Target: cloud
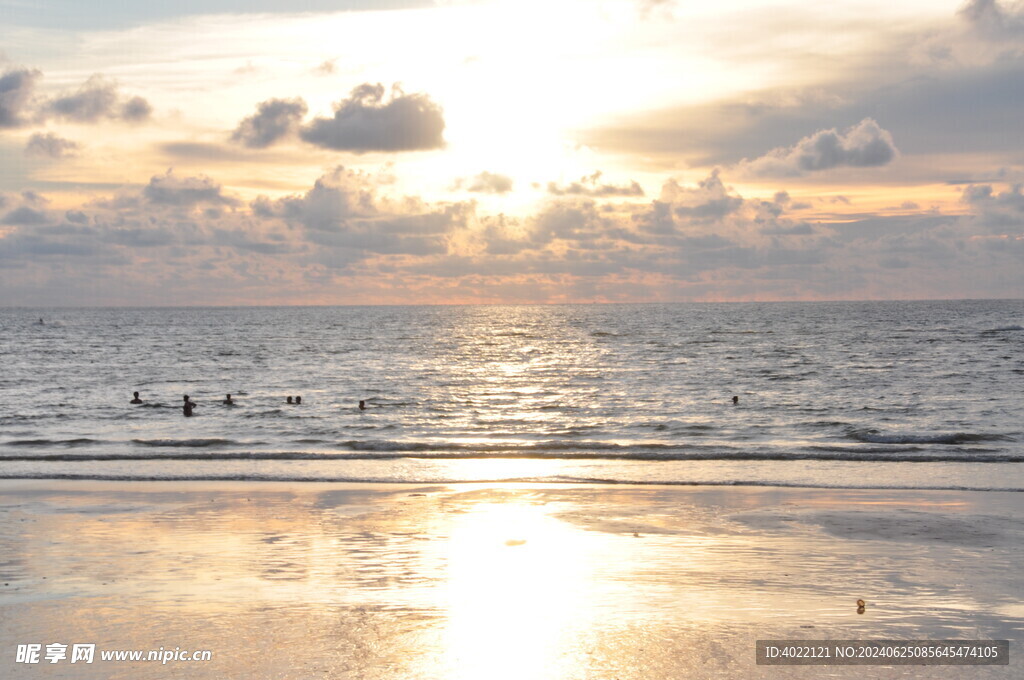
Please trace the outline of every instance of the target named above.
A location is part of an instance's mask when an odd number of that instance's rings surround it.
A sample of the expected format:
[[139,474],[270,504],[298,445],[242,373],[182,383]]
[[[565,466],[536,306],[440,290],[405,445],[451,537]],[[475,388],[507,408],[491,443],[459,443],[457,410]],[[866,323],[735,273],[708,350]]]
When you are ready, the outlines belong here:
[[302,196],[293,195],[273,201],[264,197],[257,198],[251,205],[254,214],[262,218],[279,218],[300,223],[309,229],[320,231],[336,231],[342,229],[349,218],[374,216],[378,214],[372,183],[368,175],[339,166],[329,173],[317,179],[311,189]]
[[117,90],[116,84],[98,75],[93,75],[75,93],[58,97],[49,101],[45,108],[46,113],[67,120],[80,123],[94,123],[104,119],[118,119],[130,122],[138,122],[148,118],[152,110],[148,102],[143,98],[136,96],[124,101]]
[[24,112],[31,102],[32,93],[36,82],[42,74],[38,70],[30,69],[9,70],[0,77],[0,128],[12,128],[25,124]]
[[835,129],[823,130],[801,140],[792,147],[775,149],[762,157],[751,160],[745,160],[740,163],[741,170],[758,177],[794,177],[844,166],[855,167],[876,167],[886,165],[896,157],[897,151],[890,133],[882,128],[872,118],[866,118],[841,134]]
[[[637,114],[624,125],[592,130],[582,140],[591,146],[661,159],[666,166],[678,164],[680,157],[693,167],[729,166],[764,155],[765,149],[793,150],[793,142],[811,131],[854,126],[884,113],[885,128],[898,143],[900,156],[906,158],[921,154],[934,156],[919,169],[922,181],[938,182],[970,172],[956,155],[1005,154],[1007,164],[1024,152],[1024,127],[1017,124],[1017,115],[1024,105],[1024,60],[1012,60],[984,66],[938,68],[903,66],[903,54],[894,54],[884,68],[876,64],[862,73],[840,74],[817,94],[798,90],[787,98],[777,91],[738,95],[735,99]],[[935,154],[945,154],[949,163],[937,165]]]
[[29,155],[44,156],[56,159],[75,155],[81,147],[77,142],[59,137],[53,133],[34,133],[29,139],[25,148],[25,153]]
[[306,142],[328,149],[360,153],[374,151],[392,152],[437,149],[444,146],[443,133],[445,125],[441,108],[425,94],[403,94],[397,85],[393,87],[390,99],[385,100],[384,85],[367,83],[354,88],[350,97],[336,104],[333,118],[314,118],[312,122],[301,129],[300,136]]
[[990,232],[1005,234],[1024,234],[1024,193],[1020,184],[1013,185],[1001,192],[996,192],[991,185],[970,185],[963,190],[961,198],[963,202],[975,209],[975,222]]
[[465,179],[457,179],[452,188],[455,190],[463,189],[469,192],[496,194],[504,194],[510,192],[513,187],[513,180],[505,175],[484,171],[473,177]]
[[337,70],[336,59],[327,59],[312,70],[312,74],[320,76],[327,76],[335,74]]
[[556,202],[547,206],[533,219],[529,232],[530,241],[536,245],[548,244],[557,239],[573,241],[578,245],[582,242],[592,242],[600,238],[609,226],[608,220],[600,215],[593,201],[577,201],[573,202]]
[[0,219],[0,223],[20,226],[44,224],[48,221],[48,217],[44,211],[34,209],[26,205],[23,205],[9,212]]
[[993,0],[970,0],[956,14],[957,21],[922,35],[907,51],[910,61],[948,68],[952,65],[988,66],[1024,57],[1024,6],[1019,3],[1006,4]]
[[149,202],[153,204],[176,207],[192,207],[203,204],[210,206],[233,206],[239,204],[236,200],[223,195],[221,186],[205,176],[189,177],[177,177],[170,169],[163,175],[153,176],[142,192],[143,197]]
[[537,211],[527,216],[478,215],[476,202],[444,203],[384,193],[393,187],[374,174],[339,167],[319,178],[308,190],[278,198],[261,197],[244,206],[226,196],[219,183],[205,176],[157,175],[144,187],[123,189],[116,199],[51,210],[38,193],[0,195],[0,283],[10,295],[33,294],[32,300],[64,301],[85,282],[98,293],[91,303],[149,304],[168,301],[167,290],[186,286],[197,300],[222,304],[273,300],[326,303],[352,299],[397,302],[405,300],[561,301],[578,293],[584,299],[634,300],[747,298],[817,298],[1010,296],[1024,286],[1020,263],[1024,225],[1024,187],[972,184],[961,194],[969,212],[893,215],[864,212],[852,222],[823,223],[791,218],[794,201],[784,189],[744,198],[716,170],[695,183],[667,180],[658,199],[642,205],[571,195],[549,197]]
[[679,216],[705,222],[719,220],[739,210],[743,204],[743,197],[730,193],[730,188],[726,187],[720,177],[720,171],[715,168],[708,177],[698,182],[696,188],[683,187],[674,180],[667,181],[662,187],[661,200],[672,205],[674,213]]
[[635,197],[644,195],[643,190],[637,182],[633,181],[628,185],[598,184],[602,175],[601,171],[597,171],[591,175],[583,177],[578,181],[567,185],[559,185],[550,181],[547,186],[547,192],[552,195],[561,196],[617,197]]
[[251,204],[253,214],[263,220],[282,220],[290,225],[300,227],[304,238],[317,247],[322,256],[318,261],[332,268],[348,267],[372,254],[407,255],[434,255],[446,252],[449,244],[448,236],[452,231],[465,226],[473,213],[471,204],[427,204],[415,198],[394,199],[378,196],[374,176],[339,167],[317,180],[308,192],[275,200],[260,197]]
[[[763,156],[767,150],[791,151],[795,141],[816,130],[838,129],[838,135],[870,118],[881,123],[898,145],[904,179],[924,183],[939,182],[977,172],[972,164],[1018,164],[1024,149],[1024,128],[1017,123],[1024,103],[1024,3],[973,0],[956,16],[872,30],[872,40],[830,62],[828,73],[813,84],[790,87],[769,86],[760,91],[735,92],[713,102],[641,110],[586,133],[580,140],[590,147],[641,155],[660,168],[676,167],[682,162],[693,167],[729,166]],[[783,50],[777,58],[791,60],[792,73],[819,73],[822,55],[816,50]],[[824,33],[820,19],[793,30],[812,31],[816,39]],[[871,172],[847,173],[848,181],[872,182]],[[793,176],[814,174],[785,163],[779,169]],[[752,45],[774,58],[770,48],[755,40]]]
[[257,114],[243,119],[232,135],[232,140],[251,148],[264,148],[297,131],[307,111],[307,104],[300,98],[293,99],[273,99],[265,101],[258,105]]
[[134,122],[143,121],[149,118],[152,112],[152,106],[143,98],[139,96],[133,96],[121,105],[120,117],[124,120],[130,122]]
[[996,0],[970,0],[958,13],[959,17],[967,23],[972,31],[980,37],[989,40],[1006,41],[1024,38],[1024,7],[1019,4],[1009,7],[1005,7]]

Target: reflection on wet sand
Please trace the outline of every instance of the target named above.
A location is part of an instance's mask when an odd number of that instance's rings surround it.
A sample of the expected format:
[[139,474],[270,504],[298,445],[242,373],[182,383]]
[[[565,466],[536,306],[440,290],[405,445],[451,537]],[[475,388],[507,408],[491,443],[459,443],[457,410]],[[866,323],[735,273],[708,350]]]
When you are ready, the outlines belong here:
[[[572,678],[779,677],[752,665],[755,638],[969,637],[1022,639],[1020,509],[1014,494],[641,487],[470,485],[422,488],[405,486],[171,483],[137,484],[7,483],[0,491],[0,640],[6,650],[24,642],[91,642],[114,649],[180,645],[213,650],[213,662],[188,668],[188,677],[523,678]],[[168,669],[96,663],[61,678],[166,678]],[[33,670],[1,657],[0,678],[24,678]],[[1013,669],[977,669],[976,677],[1012,677]],[[956,677],[955,669],[931,669],[928,677]],[[788,677],[817,677],[811,670],[796,669]],[[860,616],[853,605],[860,598],[868,604]]]

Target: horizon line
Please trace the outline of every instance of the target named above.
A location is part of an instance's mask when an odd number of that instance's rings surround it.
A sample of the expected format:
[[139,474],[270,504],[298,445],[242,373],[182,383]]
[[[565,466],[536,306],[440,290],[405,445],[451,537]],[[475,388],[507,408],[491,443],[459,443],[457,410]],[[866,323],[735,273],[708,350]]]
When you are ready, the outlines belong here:
[[275,304],[232,304],[148,305],[144,304],[102,305],[0,305],[0,310],[61,309],[210,309],[269,308],[387,307],[487,307],[568,306],[663,305],[744,304],[824,304],[847,303],[905,303],[928,302],[1024,302],[1024,297],[1010,298],[905,298],[844,299],[794,300],[789,299],[769,300],[631,301],[549,302],[460,302],[446,303],[440,302],[418,303],[375,303],[369,304],[349,303],[327,304],[301,304],[297,303]]

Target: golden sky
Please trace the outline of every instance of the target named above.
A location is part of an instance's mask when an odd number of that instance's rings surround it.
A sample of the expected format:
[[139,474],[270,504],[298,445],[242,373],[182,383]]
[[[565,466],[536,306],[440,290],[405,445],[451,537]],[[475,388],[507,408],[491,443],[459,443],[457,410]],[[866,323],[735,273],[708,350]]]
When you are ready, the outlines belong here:
[[0,0],[0,305],[321,304],[1021,297],[1024,292],[1024,126],[1024,6],[1004,1],[847,1],[812,7],[802,2],[631,0],[335,1],[211,0],[126,8],[122,2]]

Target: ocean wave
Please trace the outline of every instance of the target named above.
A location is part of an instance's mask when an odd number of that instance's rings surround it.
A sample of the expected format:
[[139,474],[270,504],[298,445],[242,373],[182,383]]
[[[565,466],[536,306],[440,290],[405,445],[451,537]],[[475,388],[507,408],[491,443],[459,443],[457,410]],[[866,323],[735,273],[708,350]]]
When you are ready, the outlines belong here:
[[3,443],[7,446],[32,447],[56,446],[71,447],[106,443],[102,440],[86,438],[75,438],[62,440],[40,439],[14,440]]
[[0,474],[0,479],[94,481],[167,482],[213,481],[222,482],[255,482],[383,484],[408,486],[430,484],[483,484],[490,483],[555,484],[649,486],[726,487],[761,487],[870,490],[1017,492],[1024,492],[1024,488],[951,485],[849,484],[830,484],[752,480],[629,480],[565,476],[519,477],[468,480],[439,477],[427,477],[420,479],[396,479],[384,477],[338,476],[244,475],[115,475],[93,474]]
[[998,327],[990,329],[983,330],[982,333],[992,333],[1007,332],[1020,331],[1024,330],[1024,326],[1018,325],[1007,325],[1009,326]]
[[645,480],[618,480],[602,478],[588,478],[558,477],[554,479],[568,483],[649,486],[655,485],[664,486],[713,486],[803,488],[868,490],[930,490],[1011,492],[1024,492],[1024,488],[1016,487],[976,487],[957,485],[903,485],[833,484],[748,480],[725,481],[713,480],[706,481],[698,480],[649,481]]
[[804,426],[809,427],[816,428],[833,429],[839,427],[847,427],[851,424],[845,421],[827,420],[819,420],[817,421],[803,423]]
[[991,441],[1013,441],[1011,437],[1001,434],[962,433],[902,434],[881,434],[874,430],[852,430],[846,434],[850,438],[860,442],[886,444],[937,444],[952,445]]
[[688,451],[564,451],[509,450],[485,453],[466,451],[378,451],[336,452],[286,451],[170,452],[165,454],[123,453],[0,455],[0,461],[66,462],[115,461],[203,461],[214,462],[235,460],[268,461],[388,461],[400,459],[431,460],[497,460],[608,461],[665,462],[700,461],[798,461],[879,462],[1024,463],[1024,453],[957,451],[942,452],[900,449],[876,448],[865,450],[830,449],[826,447],[815,447],[809,450],[794,452],[763,452],[712,450]]
[[[476,455],[483,453],[489,454],[511,452],[563,452],[570,451],[581,452],[604,451],[626,455],[631,451],[688,451],[696,449],[697,445],[659,442],[643,442],[630,444],[593,440],[557,440],[490,442],[374,440],[347,440],[337,442],[336,447],[356,451],[387,452],[471,452]],[[719,446],[718,450],[728,448]]]
[[248,445],[259,444],[263,442],[254,442],[244,443],[229,439],[217,438],[197,438],[180,440],[174,439],[155,439],[151,440],[139,439],[132,439],[131,442],[136,445],[150,447],[214,447],[236,445]]

